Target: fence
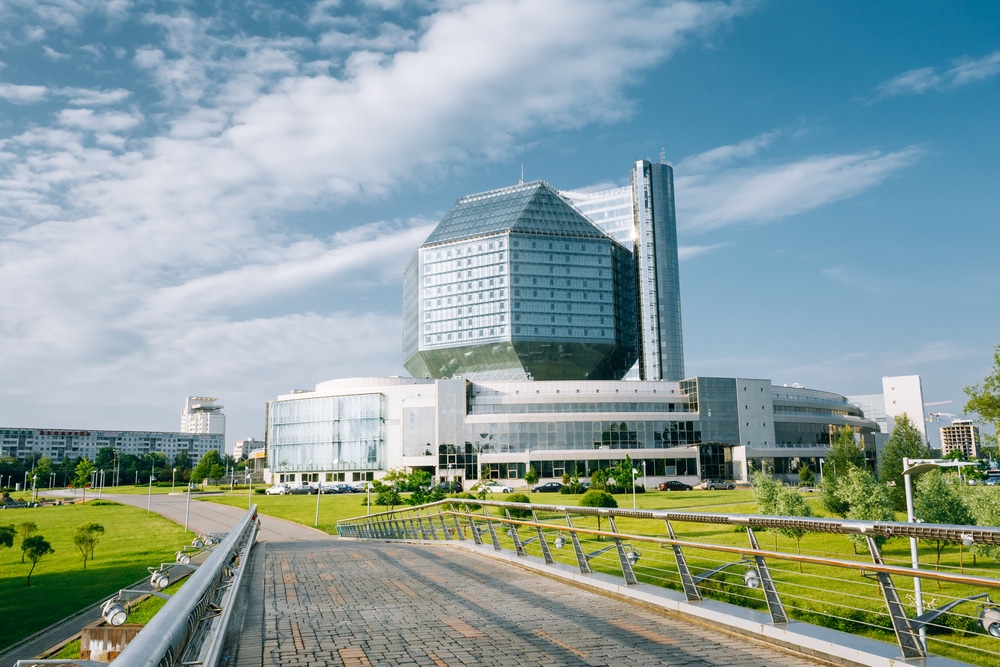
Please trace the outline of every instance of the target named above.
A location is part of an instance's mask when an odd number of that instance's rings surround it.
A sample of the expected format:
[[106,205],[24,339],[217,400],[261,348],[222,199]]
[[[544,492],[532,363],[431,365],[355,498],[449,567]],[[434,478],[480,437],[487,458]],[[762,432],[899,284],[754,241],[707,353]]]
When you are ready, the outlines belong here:
[[[1000,545],[1000,528],[917,523],[867,522],[833,519],[593,508],[480,500],[451,499],[338,522],[339,536],[381,540],[442,540],[463,542],[473,548],[510,554],[510,559],[535,562],[557,574],[571,568],[585,579],[596,574],[612,575],[625,583],[623,590],[673,589],[681,607],[694,608],[709,599],[764,612],[765,623],[772,628],[787,628],[794,621],[896,643],[904,661],[936,655],[975,664],[1000,665],[1000,580],[995,569],[983,566],[973,554],[973,565],[965,565],[966,549],[974,545]],[[942,565],[935,569],[911,567],[906,541],[893,542],[891,538],[908,538],[959,546],[959,566]],[[761,548],[761,532],[773,537],[774,549]],[[856,553],[843,553],[851,544],[836,535],[852,538]],[[787,547],[777,549],[779,534]],[[794,539],[795,551],[786,545]]]

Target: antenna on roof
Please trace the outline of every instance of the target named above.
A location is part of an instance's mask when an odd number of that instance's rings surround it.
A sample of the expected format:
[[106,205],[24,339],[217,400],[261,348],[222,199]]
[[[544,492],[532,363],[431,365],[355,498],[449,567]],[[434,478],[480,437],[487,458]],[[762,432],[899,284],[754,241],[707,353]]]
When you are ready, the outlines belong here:
[[523,163],[521,163],[521,172],[520,179],[518,185],[523,185],[524,183],[524,170]]
[[666,164],[665,148],[661,147],[659,160],[661,165],[662,164]]

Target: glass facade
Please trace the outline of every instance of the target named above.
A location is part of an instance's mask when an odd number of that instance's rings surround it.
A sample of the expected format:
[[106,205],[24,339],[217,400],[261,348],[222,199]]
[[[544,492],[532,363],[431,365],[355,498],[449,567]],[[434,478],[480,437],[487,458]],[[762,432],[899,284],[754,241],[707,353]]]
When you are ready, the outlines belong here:
[[404,308],[404,364],[414,377],[492,379],[620,379],[635,361],[637,342],[634,263],[631,254],[607,236],[545,184],[538,182],[460,199],[439,224],[404,271],[404,299],[412,301]]
[[268,412],[268,457],[271,470],[280,473],[320,470],[380,470],[386,467],[385,434],[383,420],[383,396],[379,394],[343,395],[270,402]]
[[640,159],[631,172],[631,186],[595,192],[563,192],[577,208],[606,233],[633,252],[637,287],[635,295],[639,320],[637,377],[641,379],[678,381],[684,378],[684,369],[677,242],[672,166]]

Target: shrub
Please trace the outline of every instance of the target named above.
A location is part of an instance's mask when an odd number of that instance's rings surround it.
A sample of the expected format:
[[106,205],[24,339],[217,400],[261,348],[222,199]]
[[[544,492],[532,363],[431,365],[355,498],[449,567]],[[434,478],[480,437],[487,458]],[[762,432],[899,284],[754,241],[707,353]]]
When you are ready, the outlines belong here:
[[618,504],[614,496],[606,491],[592,488],[583,494],[579,502],[580,506],[604,508],[617,508]]
[[[522,493],[514,493],[506,495],[505,502],[530,504],[530,498],[526,495]],[[531,517],[531,510],[515,508],[511,508],[509,511],[511,517],[520,519],[529,518]]]

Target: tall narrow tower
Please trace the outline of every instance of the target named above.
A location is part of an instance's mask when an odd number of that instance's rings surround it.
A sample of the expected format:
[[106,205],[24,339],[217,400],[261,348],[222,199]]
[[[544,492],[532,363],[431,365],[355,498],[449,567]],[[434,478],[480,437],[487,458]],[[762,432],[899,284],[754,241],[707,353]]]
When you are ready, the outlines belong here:
[[640,377],[647,380],[678,381],[684,379],[684,365],[673,170],[669,164],[639,160],[634,166],[631,177],[633,200],[634,248],[637,270],[638,304],[641,329],[639,357]]
[[684,364],[675,207],[672,167],[663,161],[656,163],[639,159],[632,169],[630,186],[592,192],[582,191],[561,192],[583,213],[605,232],[633,253],[636,267],[636,296],[639,334],[638,367],[631,372],[644,380],[680,381],[685,378]]

